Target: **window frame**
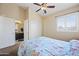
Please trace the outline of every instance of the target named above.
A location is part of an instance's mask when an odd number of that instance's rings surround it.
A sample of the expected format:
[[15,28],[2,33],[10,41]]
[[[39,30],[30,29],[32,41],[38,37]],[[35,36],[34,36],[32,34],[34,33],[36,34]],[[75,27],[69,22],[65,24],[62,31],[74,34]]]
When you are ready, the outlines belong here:
[[[61,15],[61,16],[56,16],[56,26],[57,26],[57,28],[56,28],[57,32],[78,32],[79,28],[78,28],[79,26],[78,26],[78,23],[79,22],[78,19],[79,19],[79,12],[68,13],[69,14]],[[58,17],[61,18],[61,17],[63,18],[67,16],[74,15],[76,19],[75,21],[76,23],[75,23],[75,27],[74,28],[75,28],[75,30],[69,30],[69,28],[66,28],[67,22],[69,21],[65,19],[63,19],[64,25],[65,27],[62,26],[61,27],[63,27],[62,29],[61,29],[58,27],[58,21],[59,19],[57,19]],[[60,20],[61,21],[61,19]],[[72,27],[73,28],[73,27]],[[65,29],[64,29],[65,28]]]

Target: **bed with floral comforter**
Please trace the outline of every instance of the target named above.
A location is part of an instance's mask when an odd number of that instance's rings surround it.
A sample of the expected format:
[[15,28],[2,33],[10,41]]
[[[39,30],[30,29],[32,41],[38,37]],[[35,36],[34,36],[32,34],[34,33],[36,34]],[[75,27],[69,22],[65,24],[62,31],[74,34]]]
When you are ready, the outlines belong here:
[[53,39],[46,37],[38,37],[40,38],[30,39],[32,40],[27,40],[27,42],[26,43],[22,42],[19,48],[18,53],[19,56],[73,56],[71,55],[78,56],[79,54],[79,41],[77,40],[72,40],[69,42],[59,40]]

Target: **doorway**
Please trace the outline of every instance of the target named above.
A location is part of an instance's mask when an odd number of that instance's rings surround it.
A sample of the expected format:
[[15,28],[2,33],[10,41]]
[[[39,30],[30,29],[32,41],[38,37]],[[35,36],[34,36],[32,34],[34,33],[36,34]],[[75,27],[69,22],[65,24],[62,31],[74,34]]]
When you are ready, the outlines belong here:
[[17,41],[24,41],[24,22],[20,21],[16,21],[15,25],[16,23],[15,35],[16,42]]

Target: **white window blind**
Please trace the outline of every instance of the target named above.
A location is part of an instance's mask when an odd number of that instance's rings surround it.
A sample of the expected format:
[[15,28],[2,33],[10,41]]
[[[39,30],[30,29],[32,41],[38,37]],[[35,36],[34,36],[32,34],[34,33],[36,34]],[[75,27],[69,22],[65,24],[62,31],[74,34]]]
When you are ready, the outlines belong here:
[[79,12],[74,12],[76,13],[67,14],[63,16],[60,16],[56,17],[57,23],[57,31],[60,32],[78,32],[78,24],[79,16]]

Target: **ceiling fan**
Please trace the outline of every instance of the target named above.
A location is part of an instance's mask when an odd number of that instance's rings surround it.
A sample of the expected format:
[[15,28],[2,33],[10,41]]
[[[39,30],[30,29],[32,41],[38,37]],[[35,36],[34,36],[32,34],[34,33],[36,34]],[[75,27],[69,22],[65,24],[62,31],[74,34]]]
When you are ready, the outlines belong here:
[[47,13],[46,9],[49,8],[55,8],[54,4],[53,6],[48,6],[47,3],[41,3],[43,4],[36,3],[32,3],[35,5],[39,6],[41,7],[37,10],[35,11],[37,12],[41,10],[43,10],[45,14]]

